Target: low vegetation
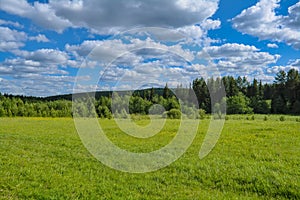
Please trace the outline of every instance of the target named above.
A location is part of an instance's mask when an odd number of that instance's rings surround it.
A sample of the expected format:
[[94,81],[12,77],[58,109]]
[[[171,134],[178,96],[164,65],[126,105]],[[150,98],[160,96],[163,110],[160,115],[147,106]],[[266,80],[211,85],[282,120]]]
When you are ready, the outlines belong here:
[[[204,117],[200,124],[196,138],[186,153],[178,160],[169,166],[154,172],[143,174],[133,174],[120,172],[109,168],[97,161],[83,146],[75,130],[72,118],[0,118],[0,199],[300,199],[300,150],[299,117],[285,116],[285,120],[281,121],[281,115],[233,115],[228,117],[221,136],[216,146],[208,156],[201,160],[198,156],[200,148],[210,121]],[[160,148],[169,143],[176,133],[180,120],[167,120],[164,129],[155,136],[148,139],[137,139],[123,133],[114,122],[114,120],[100,119],[100,123],[110,140],[120,147],[135,152],[149,152]],[[150,121],[142,116],[135,115],[135,121],[140,125],[146,124]]]

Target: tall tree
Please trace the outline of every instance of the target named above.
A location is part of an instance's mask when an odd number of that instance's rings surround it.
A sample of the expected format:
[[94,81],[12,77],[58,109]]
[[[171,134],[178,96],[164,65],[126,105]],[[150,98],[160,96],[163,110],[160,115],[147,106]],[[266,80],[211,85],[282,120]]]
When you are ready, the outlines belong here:
[[170,97],[170,89],[168,87],[167,82],[163,90],[163,97],[166,99]]

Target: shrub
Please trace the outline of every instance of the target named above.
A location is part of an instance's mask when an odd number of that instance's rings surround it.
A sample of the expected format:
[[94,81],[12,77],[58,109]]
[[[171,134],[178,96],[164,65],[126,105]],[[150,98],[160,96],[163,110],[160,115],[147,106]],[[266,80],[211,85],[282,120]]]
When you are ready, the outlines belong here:
[[118,112],[118,111],[114,113],[114,118],[119,119],[125,119],[129,118],[129,117],[125,109],[122,109],[121,112]]
[[199,113],[198,117],[201,119],[205,119],[206,115],[206,111],[203,109],[199,109],[198,113]]
[[168,111],[166,111],[162,114],[162,118],[167,118],[168,116]]
[[222,119],[223,118],[224,120],[224,117],[223,117],[221,112],[217,112],[219,113],[215,113],[213,116],[213,117],[215,120],[218,119]]
[[234,96],[228,98],[227,103],[227,113],[230,114],[251,114],[253,113],[253,109],[249,106],[250,102],[249,98],[244,95],[244,94],[240,92],[238,95]]
[[193,107],[190,107],[186,105],[182,105],[182,114],[186,115],[186,117],[190,119],[194,119],[199,118],[198,115],[200,114],[197,114],[197,109]]
[[106,118],[110,119],[112,118],[112,114],[107,106],[99,106],[98,109],[98,116],[101,118]]
[[177,109],[171,109],[167,114],[167,116],[171,119],[180,119],[181,117],[181,111]]
[[284,116],[280,116],[279,120],[281,121],[285,121],[285,117]]
[[121,118],[125,119],[129,118],[129,117],[125,109],[122,109],[120,114],[121,116]]

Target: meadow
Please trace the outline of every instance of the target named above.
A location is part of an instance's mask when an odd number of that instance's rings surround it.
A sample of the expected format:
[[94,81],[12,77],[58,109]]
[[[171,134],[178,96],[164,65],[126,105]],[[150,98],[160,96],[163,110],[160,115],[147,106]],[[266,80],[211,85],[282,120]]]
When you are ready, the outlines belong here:
[[[84,147],[75,129],[73,118],[0,118],[0,199],[300,199],[300,122],[299,117],[270,115],[271,116],[257,115],[250,116],[235,115],[227,117],[223,131],[217,144],[211,153],[203,159],[199,159],[199,151],[209,124],[209,119],[201,120],[195,140],[185,154],[169,166],[154,172],[134,174],[117,171],[104,165],[92,156]],[[100,123],[109,138],[120,147],[135,152],[148,152],[162,147],[170,142],[176,132],[175,124],[179,124],[179,120],[168,120],[160,133],[148,139],[136,139],[123,133],[118,127],[113,120],[101,119]],[[138,124],[148,124],[147,119],[136,119]]]

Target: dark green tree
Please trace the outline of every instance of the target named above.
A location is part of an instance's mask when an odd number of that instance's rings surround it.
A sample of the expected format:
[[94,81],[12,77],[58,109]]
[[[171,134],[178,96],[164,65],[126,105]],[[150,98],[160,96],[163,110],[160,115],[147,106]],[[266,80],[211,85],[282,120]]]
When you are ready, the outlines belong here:
[[167,82],[163,90],[163,98],[167,99],[168,98],[169,98],[171,93],[169,88],[168,87]]

